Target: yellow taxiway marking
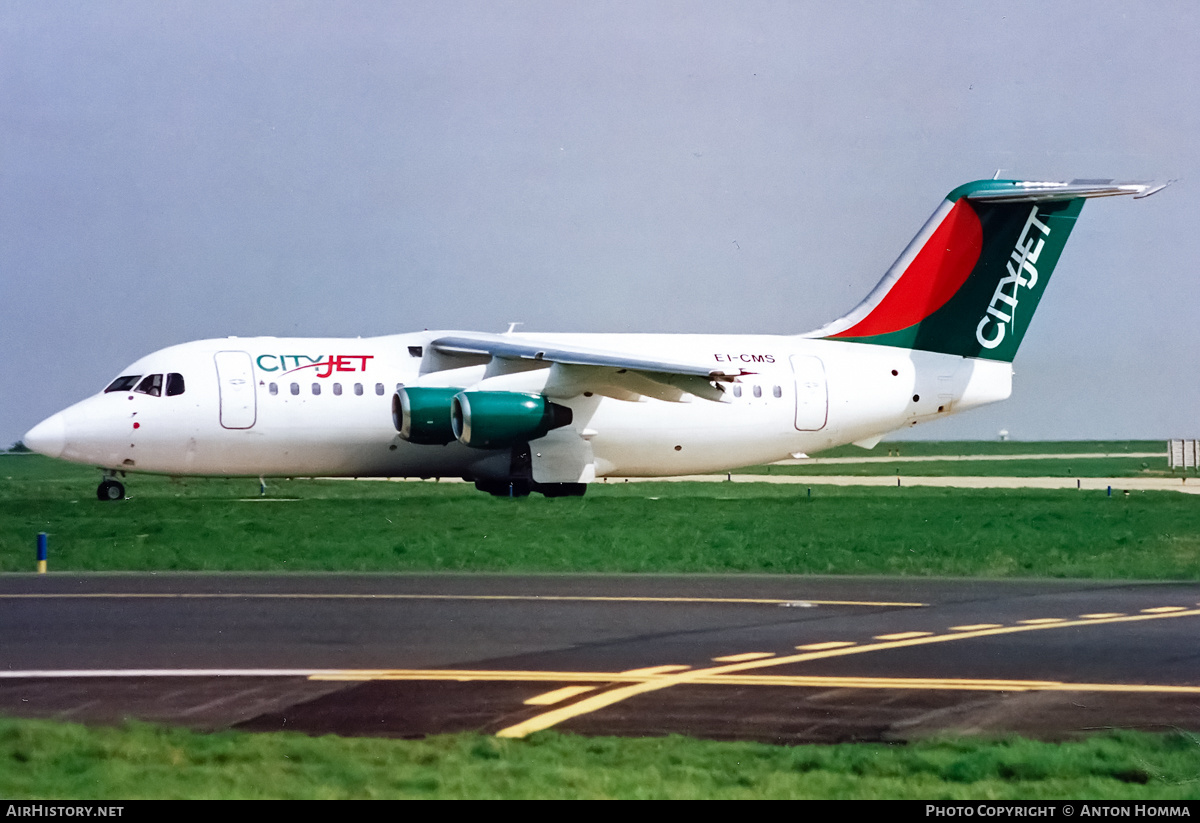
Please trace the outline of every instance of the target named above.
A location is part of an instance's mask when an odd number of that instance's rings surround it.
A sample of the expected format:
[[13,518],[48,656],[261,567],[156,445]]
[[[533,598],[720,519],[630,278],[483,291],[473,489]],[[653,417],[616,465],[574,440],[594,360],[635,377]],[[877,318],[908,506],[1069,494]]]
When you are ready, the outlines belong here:
[[1081,618],[1090,620],[1111,618],[1124,616],[1124,613],[1094,613],[1090,614],[1086,614],[1080,615]]
[[858,645],[855,641],[831,641],[828,642],[808,644],[794,647],[798,650],[817,651],[849,647]]
[[[62,678],[301,677],[314,681],[352,682],[375,681],[420,681],[546,683],[576,683],[529,698],[525,703],[531,705],[551,705],[597,689],[582,683],[610,686],[615,683],[640,684],[658,684],[671,675],[655,672],[659,667],[628,672],[594,672],[509,670],[387,669],[361,670],[283,669],[124,669],[0,671],[0,680]],[[690,684],[816,688],[855,688],[994,691],[1049,690],[1200,694],[1200,686],[1137,684],[1074,683],[1055,681],[980,679],[777,675],[757,673],[712,673],[715,669],[698,671],[696,676],[685,681]]]
[[621,675],[642,676],[655,676],[689,670],[693,667],[687,665],[658,665],[660,666],[647,667],[629,670],[620,673]]
[[0,594],[0,599],[100,599],[107,598],[130,599],[280,599],[418,600],[539,601],[646,603],[700,603],[791,606],[799,602],[824,606],[886,607],[920,608],[927,607],[927,603],[878,601],[808,600],[773,598],[660,597],[642,596],[505,595],[411,594],[380,593],[372,594],[323,593],[108,593],[16,593]]
[[588,686],[568,686],[530,698],[523,702],[527,705],[552,705],[593,690],[596,687]]
[[1185,611],[1186,607],[1172,606],[1167,606],[1165,607],[1161,607],[1145,609],[1141,610],[1142,613],[1153,614],[1163,614],[1181,611]]
[[798,676],[745,675],[741,676],[718,676],[695,681],[701,684],[783,686],[813,688],[857,688],[980,691],[1078,691],[1200,694],[1200,686],[1077,683],[1054,681],[1042,681],[939,678],[892,678],[817,676]]
[[748,653],[738,654],[712,658],[713,662],[738,662],[768,658],[776,655],[770,652],[750,652]]
[[881,635],[875,636],[874,639],[881,640],[900,640],[921,637],[932,636],[934,632],[914,631],[905,632]]
[[322,681],[444,681],[467,682],[479,681],[502,682],[587,682],[600,683],[653,681],[662,678],[661,674],[630,672],[580,672],[517,670],[465,670],[443,669],[414,670],[396,669],[364,670],[347,669],[314,671],[308,674],[309,680]]
[[[811,688],[856,688],[993,691],[1022,691],[1045,690],[1200,694],[1200,686],[1140,684],[1077,683],[1060,681],[945,678],[915,678],[746,674],[701,674],[687,682],[694,685],[748,685]],[[309,679],[325,681],[355,681],[378,680],[406,681],[559,682],[565,681],[647,683],[653,684],[661,676],[612,672],[448,670],[355,670],[314,672]],[[523,701],[529,705],[550,704],[593,690],[591,686],[571,686],[551,691]]]
[[1186,616],[1200,616],[1200,609],[1166,614],[1143,614],[1097,620],[1073,621],[1055,618],[1050,621],[1022,621],[1018,625],[941,635],[936,635],[816,651],[687,671],[660,677],[655,680],[621,686],[583,699],[570,705],[551,710],[497,732],[497,736],[517,738],[555,726],[570,719],[597,711],[634,696],[712,677],[727,675],[759,668],[780,666],[820,659],[977,638],[1076,626],[1164,619]]
[[975,624],[949,627],[951,631],[974,631],[983,629],[998,628],[1004,624],[986,623],[982,623],[980,624]]
[[1066,618],[1039,618],[1037,619],[1031,619],[1016,621],[1020,624],[1025,625],[1043,625],[1063,623],[1066,622]]

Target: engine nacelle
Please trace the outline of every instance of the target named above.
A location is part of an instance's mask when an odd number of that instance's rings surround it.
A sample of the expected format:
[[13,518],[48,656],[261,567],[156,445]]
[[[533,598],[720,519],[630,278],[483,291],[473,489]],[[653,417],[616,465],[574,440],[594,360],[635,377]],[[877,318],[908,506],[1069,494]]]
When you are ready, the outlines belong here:
[[444,445],[455,440],[456,435],[451,422],[451,407],[453,398],[462,389],[441,387],[400,387],[393,396],[392,409],[394,425],[404,440],[420,445]]
[[519,442],[533,440],[543,436],[550,430],[571,424],[572,412],[570,408],[550,401],[538,394],[500,391],[461,391],[454,396],[450,410],[451,423],[454,434],[460,442],[472,448],[491,449],[505,448]]

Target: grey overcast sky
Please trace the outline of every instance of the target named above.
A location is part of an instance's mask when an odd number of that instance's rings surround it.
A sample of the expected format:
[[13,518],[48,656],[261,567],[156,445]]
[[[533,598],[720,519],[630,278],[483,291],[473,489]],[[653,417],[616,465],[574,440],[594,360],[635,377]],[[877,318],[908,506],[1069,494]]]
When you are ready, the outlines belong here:
[[923,438],[992,438],[1003,427],[1016,439],[1200,437],[1199,278],[1200,4],[1192,2],[634,2],[295,2],[199,0],[0,1],[0,333],[7,373],[0,391],[0,446],[10,444],[42,418],[96,391],[142,354],[189,339],[235,335],[366,336],[428,328],[502,330],[515,320],[527,331],[804,333],[844,313],[866,295],[949,189],[988,176],[1176,180],[1148,200],[1113,199],[1088,202],[1016,361],[1015,396],[1003,404],[915,430]]

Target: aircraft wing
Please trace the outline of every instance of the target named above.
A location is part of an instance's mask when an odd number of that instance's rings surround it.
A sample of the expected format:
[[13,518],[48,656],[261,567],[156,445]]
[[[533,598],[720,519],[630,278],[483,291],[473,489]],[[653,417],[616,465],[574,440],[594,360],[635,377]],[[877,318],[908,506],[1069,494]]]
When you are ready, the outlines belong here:
[[435,339],[430,345],[436,353],[452,361],[465,359],[488,363],[488,377],[539,368],[551,368],[551,374],[544,393],[552,397],[569,397],[587,391],[620,399],[633,400],[642,395],[668,400],[679,400],[685,393],[716,401],[724,399],[723,383],[734,382],[741,376],[750,373],[743,370],[720,370],[699,362],[669,361],[639,357],[625,353],[575,347],[523,337],[478,334],[447,336]]

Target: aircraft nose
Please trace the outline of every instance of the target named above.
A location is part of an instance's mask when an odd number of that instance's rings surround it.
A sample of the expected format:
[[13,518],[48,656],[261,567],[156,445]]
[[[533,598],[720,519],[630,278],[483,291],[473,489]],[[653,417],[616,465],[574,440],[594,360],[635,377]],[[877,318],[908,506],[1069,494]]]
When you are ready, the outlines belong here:
[[24,435],[23,442],[26,446],[34,451],[50,457],[56,458],[60,456],[64,450],[66,443],[66,429],[64,415],[60,412],[53,415],[40,423]]

